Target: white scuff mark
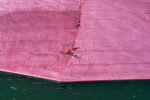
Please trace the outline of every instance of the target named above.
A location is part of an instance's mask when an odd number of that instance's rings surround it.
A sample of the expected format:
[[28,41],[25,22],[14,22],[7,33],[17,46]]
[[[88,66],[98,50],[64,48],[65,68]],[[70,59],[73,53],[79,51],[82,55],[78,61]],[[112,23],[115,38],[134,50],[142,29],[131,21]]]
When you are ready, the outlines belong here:
[[9,0],[0,0],[0,2],[5,3],[9,2],[7,1]]

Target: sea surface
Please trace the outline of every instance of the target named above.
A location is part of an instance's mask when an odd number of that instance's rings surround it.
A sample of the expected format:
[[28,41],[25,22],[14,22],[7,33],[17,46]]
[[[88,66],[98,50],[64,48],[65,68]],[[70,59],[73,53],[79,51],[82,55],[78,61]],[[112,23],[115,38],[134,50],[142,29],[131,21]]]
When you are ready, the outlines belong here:
[[22,76],[11,74],[0,72],[0,100],[150,100],[150,80],[132,81],[123,81],[95,82],[91,82],[73,83],[66,83],[62,85],[62,84],[56,82],[40,79],[23,76]]

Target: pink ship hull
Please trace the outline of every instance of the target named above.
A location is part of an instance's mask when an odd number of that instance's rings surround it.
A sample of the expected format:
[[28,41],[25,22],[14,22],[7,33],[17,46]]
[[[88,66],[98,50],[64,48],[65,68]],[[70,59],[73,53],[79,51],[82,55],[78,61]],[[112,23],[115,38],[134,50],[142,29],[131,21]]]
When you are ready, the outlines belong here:
[[[0,71],[15,73],[25,75],[47,79],[63,82],[90,81],[115,80],[127,80],[146,79],[150,79],[150,0],[80,0],[11,0],[0,0]],[[80,48],[75,51],[71,51],[81,57],[80,60],[73,56],[60,53],[63,51],[71,50],[73,45]],[[80,20],[80,27],[76,26]]]

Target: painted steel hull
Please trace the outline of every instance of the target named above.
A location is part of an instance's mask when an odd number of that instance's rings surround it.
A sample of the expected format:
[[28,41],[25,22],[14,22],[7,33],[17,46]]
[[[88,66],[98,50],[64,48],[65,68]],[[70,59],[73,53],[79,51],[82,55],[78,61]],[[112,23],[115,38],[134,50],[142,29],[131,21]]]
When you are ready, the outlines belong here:
[[[150,0],[80,0],[28,0],[0,0],[0,71],[8,72],[36,77],[58,81],[63,82],[90,81],[119,80],[129,80],[146,79],[150,79]],[[65,51],[70,50],[75,54],[81,57],[80,59],[68,54],[63,54],[60,52],[67,52]],[[76,47],[80,48],[76,50],[72,50],[73,45]],[[80,20],[80,25],[78,26]]]

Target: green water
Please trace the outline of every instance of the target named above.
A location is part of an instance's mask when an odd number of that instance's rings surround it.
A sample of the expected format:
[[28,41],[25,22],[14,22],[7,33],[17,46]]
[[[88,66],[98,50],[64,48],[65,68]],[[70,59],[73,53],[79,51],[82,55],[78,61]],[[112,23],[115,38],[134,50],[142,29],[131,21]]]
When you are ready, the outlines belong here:
[[4,73],[0,73],[0,100],[150,100],[150,80],[140,81],[125,81],[105,82],[98,82],[78,83],[70,83],[65,84],[65,88],[62,88],[59,83],[49,81],[21,76],[13,75]]

